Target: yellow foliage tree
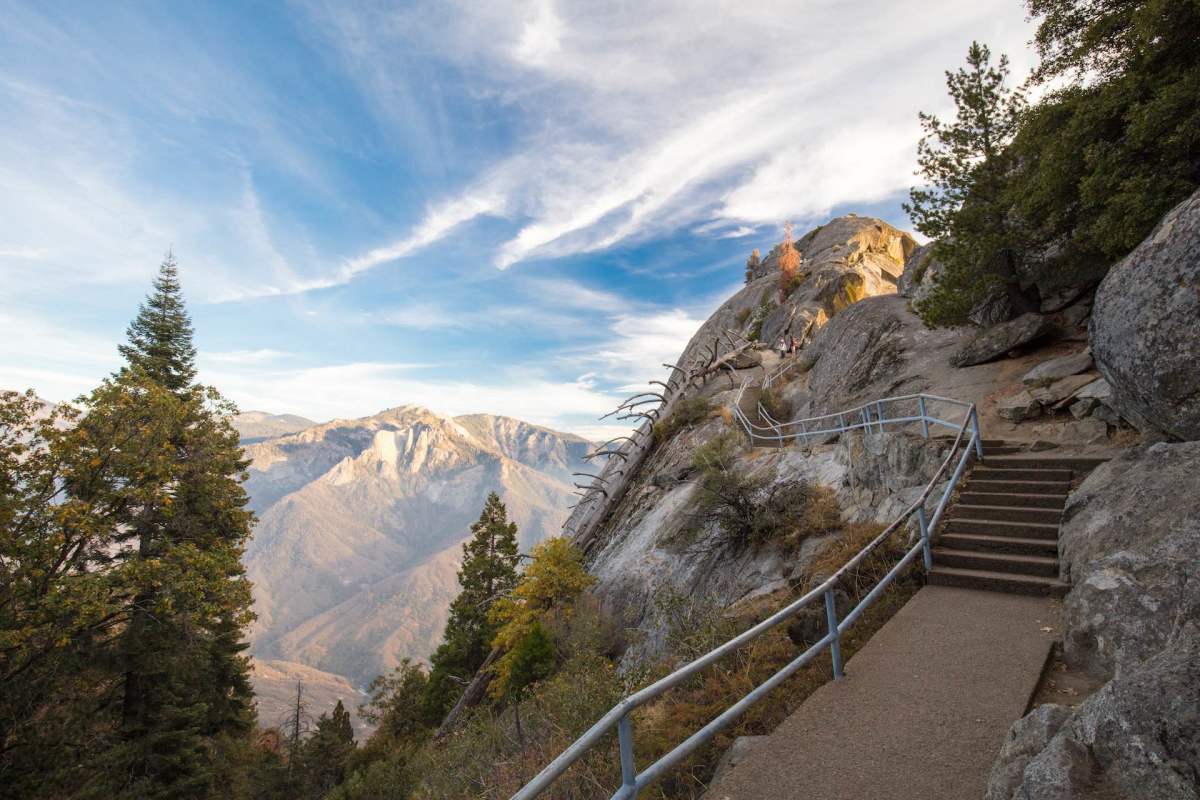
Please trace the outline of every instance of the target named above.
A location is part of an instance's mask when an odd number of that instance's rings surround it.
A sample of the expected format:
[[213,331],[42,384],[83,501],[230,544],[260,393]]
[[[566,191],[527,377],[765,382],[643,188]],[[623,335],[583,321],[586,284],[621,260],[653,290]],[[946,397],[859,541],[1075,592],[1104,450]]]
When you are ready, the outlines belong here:
[[595,578],[587,573],[582,562],[582,553],[563,536],[546,540],[532,550],[532,561],[510,596],[498,600],[488,612],[491,620],[500,626],[492,644],[504,653],[494,664],[495,677],[488,690],[496,700],[514,694],[522,688],[513,684],[526,671],[520,668],[526,640],[541,629],[541,623],[553,617],[560,622],[570,618],[575,600],[595,582]]
[[784,238],[780,245],[779,263],[780,271],[780,298],[781,302],[785,299],[800,266],[800,255],[793,245],[793,235],[792,224],[789,220],[785,225]]

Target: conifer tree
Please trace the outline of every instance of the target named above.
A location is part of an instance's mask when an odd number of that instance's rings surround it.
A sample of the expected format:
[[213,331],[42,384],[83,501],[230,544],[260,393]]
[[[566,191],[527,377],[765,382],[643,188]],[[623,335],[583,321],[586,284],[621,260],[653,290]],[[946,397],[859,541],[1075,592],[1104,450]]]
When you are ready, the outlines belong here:
[[344,780],[349,760],[355,749],[354,735],[349,713],[339,699],[331,714],[321,714],[317,721],[314,733],[304,744],[302,757],[304,777],[303,786],[303,796],[317,800]]
[[192,324],[186,309],[178,276],[177,264],[172,253],[168,252],[153,283],[153,290],[140,306],[136,317],[127,329],[128,344],[120,345],[118,350],[128,363],[129,368],[141,370],[148,377],[176,393],[186,391],[194,380],[196,351],[192,339]]
[[1014,237],[1006,218],[1007,206],[1004,190],[1009,158],[1006,148],[1017,132],[1025,104],[1024,92],[1008,87],[1008,58],[1002,55],[993,67],[989,47],[972,41],[965,68],[946,73],[947,88],[956,108],[955,120],[944,122],[928,112],[918,114],[925,133],[918,145],[918,173],[927,185],[913,188],[904,207],[918,230],[936,241],[935,254],[947,267],[933,296],[917,306],[926,320],[935,324],[961,323],[978,300],[1014,277]]
[[450,613],[441,644],[431,659],[432,667],[424,703],[430,722],[440,720],[461,692],[462,687],[483,663],[491,647],[496,625],[489,620],[488,612],[492,605],[516,585],[518,552],[516,524],[508,521],[506,509],[496,492],[488,495],[479,519],[471,525],[472,536],[463,546],[463,562],[458,574],[460,593],[451,604]]

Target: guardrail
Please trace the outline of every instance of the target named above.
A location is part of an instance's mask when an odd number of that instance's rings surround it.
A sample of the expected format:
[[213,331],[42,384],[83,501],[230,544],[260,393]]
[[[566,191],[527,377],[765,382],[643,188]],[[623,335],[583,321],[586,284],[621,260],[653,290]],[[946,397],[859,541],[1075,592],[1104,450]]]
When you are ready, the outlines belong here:
[[[885,425],[919,422],[927,439],[930,424],[958,429],[952,447],[918,498],[897,518],[832,576],[781,610],[746,631],[663,678],[623,699],[513,796],[511,800],[531,800],[550,787],[559,776],[616,728],[622,781],[611,800],[629,800],[747,710],[753,704],[828,648],[831,652],[834,679],[842,678],[841,637],[904,569],[921,554],[926,571],[932,568],[931,537],[973,453],[983,456],[975,404],[924,394],[882,399],[847,411],[776,425],[801,429],[787,434],[772,427],[780,441],[857,430],[882,430]],[[632,712],[785,621],[822,597],[827,619],[827,634],[775,674],[645,769],[638,771],[634,758]],[[837,620],[834,591],[839,581],[915,516],[920,538],[841,621]],[[961,422],[953,423],[926,414],[930,400],[966,409]],[[918,415],[886,416],[883,408],[917,400]],[[950,475],[931,517],[926,515],[925,503],[949,469]],[[736,414],[749,433],[753,426],[739,407],[748,379],[737,394]],[[808,431],[806,423],[840,418],[838,426]],[[859,421],[847,424],[846,415],[859,414]]]

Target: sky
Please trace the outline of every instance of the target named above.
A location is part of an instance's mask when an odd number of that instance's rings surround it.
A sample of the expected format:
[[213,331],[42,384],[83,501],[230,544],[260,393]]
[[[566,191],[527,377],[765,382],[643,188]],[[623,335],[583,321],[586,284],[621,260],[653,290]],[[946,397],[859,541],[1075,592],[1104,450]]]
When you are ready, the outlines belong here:
[[910,230],[900,205],[913,182],[919,111],[946,112],[944,70],[959,67],[973,38],[1009,55],[1018,80],[1032,64],[1032,26],[1018,0],[718,2],[347,2],[0,2],[0,388],[33,389],[49,400],[67,400],[87,391],[120,364],[116,347],[167,250],[176,257],[195,328],[201,378],[247,409],[300,414],[319,421],[370,415],[389,407],[415,403],[443,413],[500,413],[594,437],[605,431],[597,420],[626,393],[662,376],[700,323],[738,287],[748,252],[778,242],[785,219],[802,232],[840,213],[873,215]]

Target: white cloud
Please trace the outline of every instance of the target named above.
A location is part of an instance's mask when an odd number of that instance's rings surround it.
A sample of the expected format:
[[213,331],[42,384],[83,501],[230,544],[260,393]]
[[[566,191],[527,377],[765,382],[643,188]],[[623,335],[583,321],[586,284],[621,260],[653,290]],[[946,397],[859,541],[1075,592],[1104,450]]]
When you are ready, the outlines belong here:
[[524,142],[463,192],[466,199],[481,191],[493,200],[483,212],[519,219],[520,229],[497,249],[493,262],[502,269],[528,259],[595,251],[677,226],[713,222],[730,225],[729,237],[751,232],[748,224],[824,215],[832,208],[887,199],[912,183],[918,109],[944,106],[943,70],[961,62],[971,37],[980,37],[1013,56],[1017,81],[1032,58],[1024,45],[1031,31],[1013,0],[908,4],[876,0],[856,7],[852,18],[844,4],[818,0],[788,7],[752,1],[713,9],[682,0],[650,4],[631,16],[625,3],[534,2],[515,14],[510,2],[464,1],[449,11],[430,8],[402,17],[372,8],[341,11],[358,20],[353,48],[372,38],[371,52],[386,60],[387,41],[419,47],[435,36],[438,54],[464,70],[482,96],[505,101],[528,117]]

